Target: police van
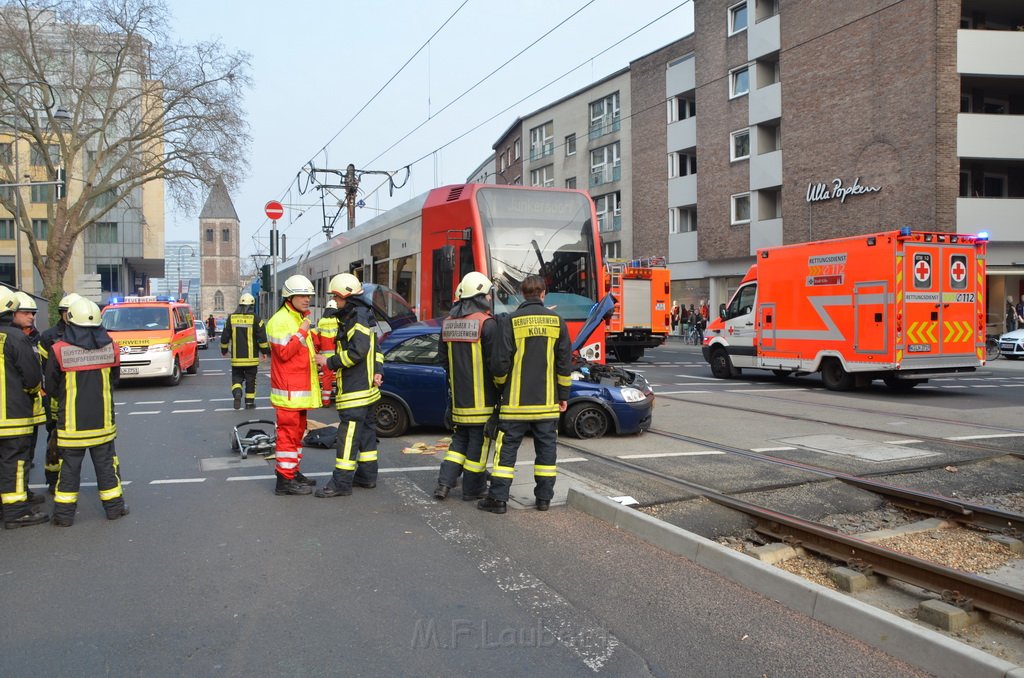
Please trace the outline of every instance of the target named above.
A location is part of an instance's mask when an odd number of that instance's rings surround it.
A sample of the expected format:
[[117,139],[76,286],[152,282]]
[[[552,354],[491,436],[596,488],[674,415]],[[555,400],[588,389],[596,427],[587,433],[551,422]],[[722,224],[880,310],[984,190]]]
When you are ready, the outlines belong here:
[[113,297],[102,312],[102,325],[120,347],[120,379],[160,378],[168,385],[174,386],[180,383],[183,371],[189,374],[196,374],[199,368],[195,319],[189,305],[169,297],[147,296],[129,296],[122,298]]

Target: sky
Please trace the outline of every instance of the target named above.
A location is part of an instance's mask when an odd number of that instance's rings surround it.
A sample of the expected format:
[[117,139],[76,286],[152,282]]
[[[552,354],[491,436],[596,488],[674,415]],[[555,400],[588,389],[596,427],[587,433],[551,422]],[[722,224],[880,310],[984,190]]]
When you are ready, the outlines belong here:
[[[232,2],[225,0],[168,0],[174,37],[186,44],[217,40],[228,50],[250,53],[253,82],[241,113],[247,120],[253,140],[248,164],[240,169],[242,180],[231,197],[241,223],[241,255],[266,254],[270,227],[263,208],[268,200],[281,200],[287,211],[277,226],[286,236],[289,258],[324,241],[320,192],[307,188],[307,179],[295,180],[305,165],[343,170],[351,162],[357,169],[396,172],[413,162],[405,185],[390,195],[383,175],[365,175],[360,186],[366,207],[357,209],[357,224],[437,186],[462,182],[488,157],[496,140],[516,119],[624,67],[634,60],[693,31],[692,0],[380,0],[308,0]],[[167,206],[166,239],[199,240],[198,213],[180,213]],[[568,18],[566,22],[488,78],[492,72]],[[344,214],[336,224],[335,235],[345,227]],[[437,35],[409,61],[438,29]]]

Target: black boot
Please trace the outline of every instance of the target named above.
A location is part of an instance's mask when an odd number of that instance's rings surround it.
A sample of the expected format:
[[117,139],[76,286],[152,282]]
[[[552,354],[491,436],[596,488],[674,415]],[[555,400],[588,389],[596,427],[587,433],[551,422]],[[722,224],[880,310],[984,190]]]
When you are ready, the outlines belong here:
[[477,505],[478,509],[497,514],[504,514],[507,510],[507,505],[505,501],[498,500],[491,497],[486,497],[480,500]]
[[255,403],[256,402],[247,400],[245,405],[245,409],[249,410],[250,409],[255,409],[256,407]]
[[305,476],[300,472],[296,472],[295,480],[301,484],[306,486],[313,487],[316,485],[316,481]]
[[316,490],[315,497],[320,498],[328,498],[346,496],[352,495],[352,488],[338,488],[329,483],[323,487]]
[[106,518],[109,520],[116,520],[120,518],[129,514],[129,508],[125,505],[123,505],[119,508],[106,511]]
[[312,488],[299,482],[296,478],[288,479],[278,473],[277,476],[277,481],[275,489],[275,495],[281,496],[290,495],[307,495],[312,493]]
[[50,520],[50,514],[32,511],[17,518],[3,520],[5,529],[15,529],[20,527],[31,526],[45,523]]
[[241,390],[235,389],[233,392],[233,408],[238,411],[241,408],[242,394]]
[[436,487],[433,492],[433,497],[439,500],[443,500],[447,498],[450,490],[449,486],[439,483]]
[[542,499],[536,499],[536,510],[541,511],[548,511],[550,507],[550,500]]

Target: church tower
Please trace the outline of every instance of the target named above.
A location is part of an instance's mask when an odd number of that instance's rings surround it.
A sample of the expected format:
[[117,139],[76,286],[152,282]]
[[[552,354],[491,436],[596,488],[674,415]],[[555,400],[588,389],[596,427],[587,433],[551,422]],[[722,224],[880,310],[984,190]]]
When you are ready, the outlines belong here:
[[223,180],[217,179],[199,216],[200,237],[201,293],[201,309],[204,319],[211,314],[218,318],[225,318],[236,307],[240,293],[240,222]]

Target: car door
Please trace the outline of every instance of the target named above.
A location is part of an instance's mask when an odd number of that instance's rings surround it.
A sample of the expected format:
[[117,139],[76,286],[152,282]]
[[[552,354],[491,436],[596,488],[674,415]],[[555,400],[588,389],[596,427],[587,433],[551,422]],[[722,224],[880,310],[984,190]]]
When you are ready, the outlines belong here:
[[442,426],[448,401],[447,384],[445,370],[438,362],[438,335],[434,333],[415,335],[389,350],[385,356],[383,390],[397,397],[407,404],[415,424]]

